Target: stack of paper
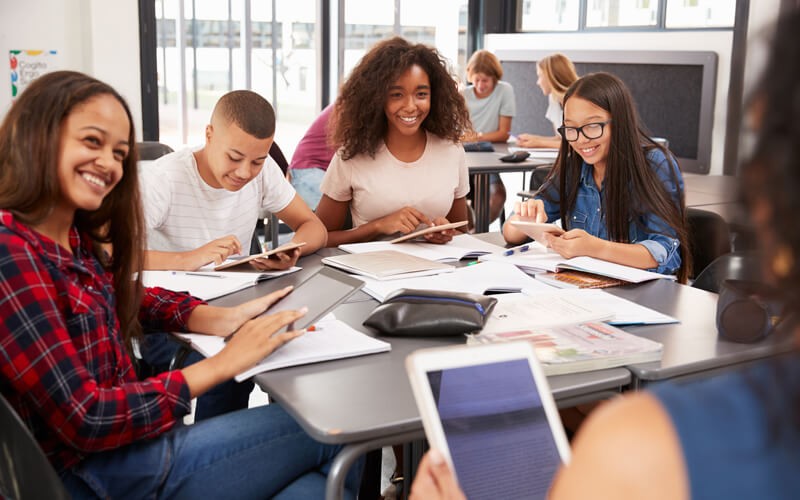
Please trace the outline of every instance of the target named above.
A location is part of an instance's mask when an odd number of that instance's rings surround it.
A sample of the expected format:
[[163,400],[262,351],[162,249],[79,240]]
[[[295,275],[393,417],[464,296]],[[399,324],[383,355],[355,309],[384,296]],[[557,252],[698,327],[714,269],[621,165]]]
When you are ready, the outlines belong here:
[[[284,345],[252,368],[241,373],[234,378],[240,382],[262,372],[286,367],[389,351],[392,347],[389,343],[381,341],[360,332],[329,315],[315,325],[314,329]],[[182,334],[176,334],[189,342],[196,350],[207,357],[215,355],[224,348],[225,344],[223,337],[198,334]]]

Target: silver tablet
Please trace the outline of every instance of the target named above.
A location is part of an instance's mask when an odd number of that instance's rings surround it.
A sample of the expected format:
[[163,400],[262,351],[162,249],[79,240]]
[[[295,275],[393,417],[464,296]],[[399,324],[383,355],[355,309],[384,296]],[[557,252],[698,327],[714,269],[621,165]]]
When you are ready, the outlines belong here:
[[264,314],[271,314],[285,310],[295,310],[304,307],[308,307],[308,312],[293,324],[290,329],[303,329],[313,324],[364,286],[364,282],[334,269],[324,267],[296,286],[291,292],[269,308]]
[[557,469],[569,460],[569,446],[549,386],[532,348],[528,341],[476,346],[458,346],[420,350],[407,357],[406,366],[428,440],[431,446],[442,452],[455,474],[461,487],[470,500],[485,499],[545,498]]

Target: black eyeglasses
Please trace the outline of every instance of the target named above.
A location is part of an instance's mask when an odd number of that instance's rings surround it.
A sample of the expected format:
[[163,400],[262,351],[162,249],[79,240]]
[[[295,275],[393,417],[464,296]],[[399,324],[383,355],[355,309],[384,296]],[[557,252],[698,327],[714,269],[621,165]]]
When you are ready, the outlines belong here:
[[571,142],[577,141],[580,132],[589,140],[599,138],[603,135],[605,126],[613,120],[609,119],[608,121],[602,122],[589,123],[579,127],[570,127],[562,126],[557,129],[559,133],[566,141]]

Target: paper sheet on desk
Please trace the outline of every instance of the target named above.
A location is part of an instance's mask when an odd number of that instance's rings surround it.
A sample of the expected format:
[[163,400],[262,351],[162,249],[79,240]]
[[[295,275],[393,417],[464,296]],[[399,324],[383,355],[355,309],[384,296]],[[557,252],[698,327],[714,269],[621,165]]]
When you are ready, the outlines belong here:
[[289,269],[278,271],[251,272],[231,271],[210,271],[204,268],[194,272],[178,271],[156,271],[148,270],[142,272],[142,284],[147,287],[159,287],[178,292],[185,292],[204,300],[211,300],[250,287],[263,280],[274,278],[300,270],[300,267],[295,266]]
[[438,275],[388,281],[373,280],[359,276],[355,276],[364,280],[366,284],[363,290],[381,302],[391,293],[401,288],[431,290],[454,291],[481,294],[488,290],[501,291],[513,291],[517,292],[525,288],[533,289],[552,290],[550,286],[535,280],[514,266],[509,264],[497,262],[488,262],[457,268],[452,272]]
[[497,296],[498,301],[491,313],[481,333],[496,333],[557,326],[595,321],[604,321],[610,319],[614,316],[613,312],[595,304],[586,302],[574,296],[560,293],[544,292],[535,295],[523,294],[510,294]]
[[[358,331],[329,314],[317,323],[314,331],[310,331],[284,345],[252,368],[236,376],[235,380],[240,382],[262,372],[287,367],[389,351],[392,347],[389,343],[376,339]],[[199,334],[175,334],[191,342],[192,346],[208,358],[222,350],[225,345],[224,338]]]
[[540,288],[534,289],[524,289],[522,293],[535,297],[541,296],[542,294],[553,293],[569,297],[584,304],[589,304],[593,307],[613,311],[614,317],[606,322],[616,326],[665,324],[678,323],[678,319],[599,289],[564,289],[553,291],[544,291]]
[[435,261],[456,261],[464,258],[502,251],[502,247],[484,241],[469,234],[458,234],[447,244],[438,244],[419,242],[407,242],[392,244],[387,241],[374,241],[370,242],[339,245],[341,250],[351,253],[361,253],[382,250],[393,250]]

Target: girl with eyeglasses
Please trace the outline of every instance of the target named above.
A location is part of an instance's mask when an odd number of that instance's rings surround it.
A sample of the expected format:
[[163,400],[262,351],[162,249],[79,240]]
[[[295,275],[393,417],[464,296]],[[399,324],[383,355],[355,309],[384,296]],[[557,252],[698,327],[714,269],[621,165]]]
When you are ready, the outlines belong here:
[[[547,245],[566,258],[586,256],[666,274],[676,274],[681,283],[686,281],[691,267],[686,224],[683,181],[677,162],[670,152],[653,141],[642,129],[630,92],[621,80],[609,73],[595,73],[584,76],[569,87],[564,97],[564,122],[558,130],[561,137],[560,153],[551,172],[537,196],[515,204],[515,214],[508,219],[541,222],[560,220],[566,232],[560,236],[546,235]],[[525,241],[526,235],[507,222],[502,229],[507,243],[516,244]]]

